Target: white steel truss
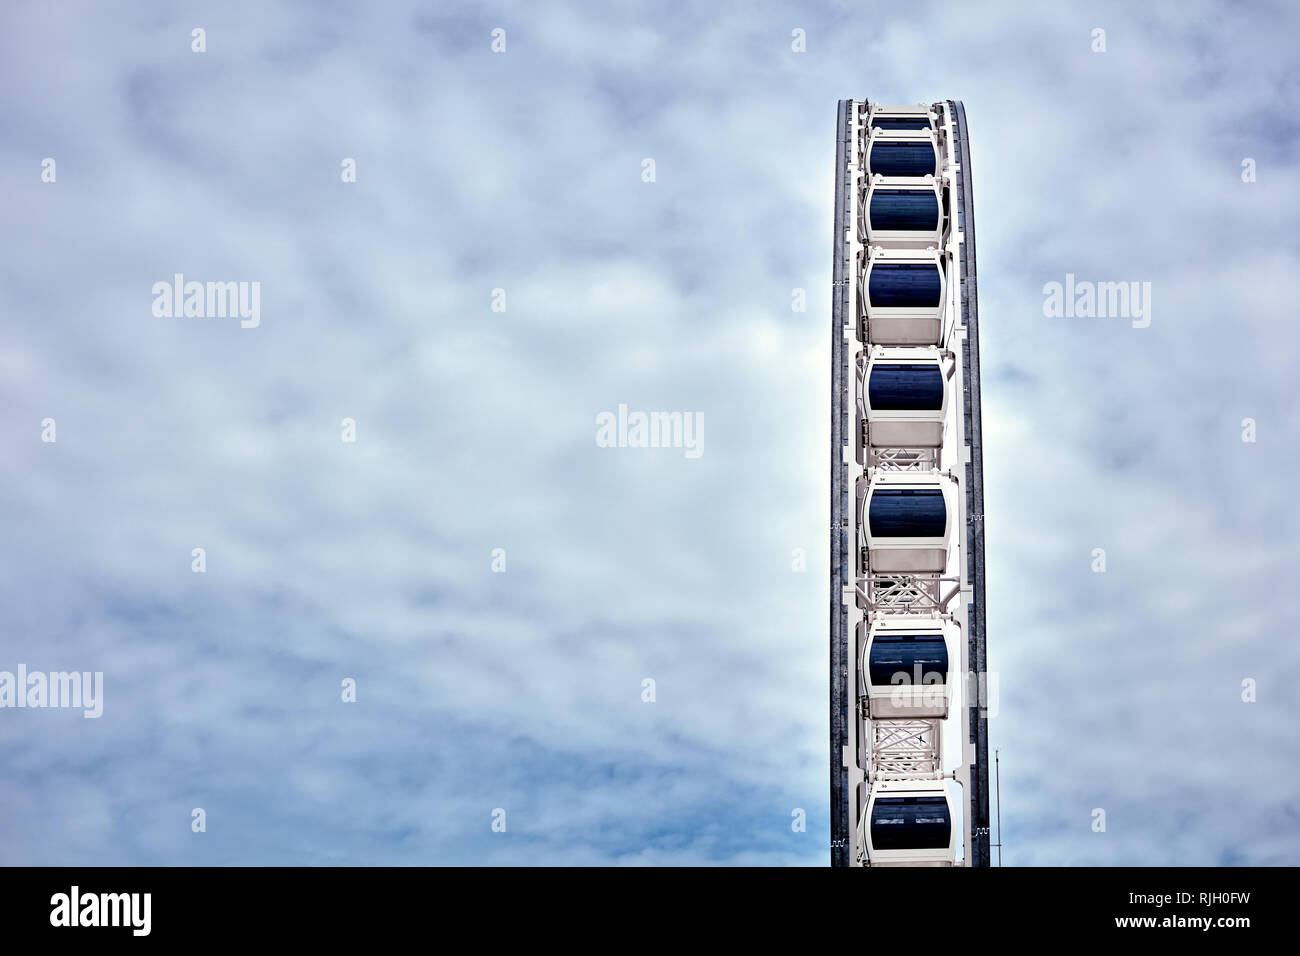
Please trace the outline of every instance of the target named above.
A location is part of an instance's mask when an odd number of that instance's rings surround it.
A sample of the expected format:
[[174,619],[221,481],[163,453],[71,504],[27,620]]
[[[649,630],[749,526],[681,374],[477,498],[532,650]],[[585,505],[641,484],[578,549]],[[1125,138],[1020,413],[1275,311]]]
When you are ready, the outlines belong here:
[[875,778],[933,778],[941,775],[940,731],[941,721],[937,719],[895,719],[872,721],[871,769]]
[[894,471],[930,471],[939,467],[940,448],[918,448],[879,446],[870,446],[867,438],[869,450],[866,467]]

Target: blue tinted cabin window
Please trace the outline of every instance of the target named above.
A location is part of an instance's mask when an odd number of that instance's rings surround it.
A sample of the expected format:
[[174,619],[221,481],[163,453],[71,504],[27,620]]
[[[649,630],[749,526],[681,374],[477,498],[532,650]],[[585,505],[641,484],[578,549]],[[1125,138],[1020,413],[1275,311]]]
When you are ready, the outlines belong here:
[[871,409],[882,411],[937,411],[942,408],[944,389],[943,376],[940,367],[934,364],[892,364],[878,363],[872,367],[868,384],[868,398]]
[[868,293],[872,307],[881,308],[895,307],[904,308],[931,308],[939,305],[941,297],[941,284],[938,266],[930,263],[891,263],[883,262],[872,266],[869,280]]
[[917,177],[935,174],[935,155],[933,147],[929,142],[886,141],[872,143],[869,161],[871,175],[879,174],[889,177]]
[[939,206],[936,194],[931,191],[891,189],[877,189],[871,193],[869,210],[871,229],[876,230],[926,231],[938,229],[939,221]]
[[942,538],[946,530],[946,509],[941,489],[890,489],[886,488],[873,491],[870,499],[868,520],[871,535],[877,537],[899,537]]
[[949,847],[951,832],[951,821],[946,799],[942,796],[906,797],[889,797],[881,796],[876,798],[871,815],[871,841],[875,850],[943,849]]
[[[948,669],[948,657],[945,641],[941,635],[927,634],[912,635],[878,634],[872,640],[869,655],[869,668],[870,684],[878,686],[895,684],[908,685],[932,683],[941,684],[945,682]],[[900,679],[895,676],[901,673],[905,676]]]
[[870,127],[885,130],[927,130],[932,128],[928,117],[901,117],[889,118],[881,117],[870,120]]

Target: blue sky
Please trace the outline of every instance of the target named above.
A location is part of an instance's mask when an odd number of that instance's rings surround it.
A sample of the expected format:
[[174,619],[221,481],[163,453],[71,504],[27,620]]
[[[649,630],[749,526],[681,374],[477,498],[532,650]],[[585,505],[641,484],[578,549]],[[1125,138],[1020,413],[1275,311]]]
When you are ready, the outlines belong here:
[[[827,818],[826,560],[830,245],[836,99],[964,100],[971,126],[984,358],[990,666],[998,672],[1004,862],[1017,865],[1300,863],[1294,712],[1300,653],[1290,635],[1300,527],[1293,504],[1298,346],[1287,279],[1298,271],[1296,11],[1278,4],[909,4],[865,13],[860,4],[192,4],[185,7],[7,4],[0,15],[0,189],[6,209],[0,289],[1,669],[104,671],[104,717],[67,710],[0,710],[0,864],[826,864]],[[1152,282],[1152,324],[1044,317],[1042,287],[1065,277]],[[151,286],[180,272],[190,279],[261,282],[261,324],[153,316]],[[704,451],[596,447],[595,416],[618,407],[703,413]],[[190,572],[192,548],[206,548],[207,573]],[[339,181],[344,157],[357,160],[357,183]],[[206,809],[207,832],[190,832],[192,808]],[[206,29],[207,52],[191,53],[192,28]],[[792,809],[807,810],[808,832],[791,832]],[[357,442],[340,441],[341,419],[357,421]],[[339,700],[345,677],[357,680],[357,703]],[[1107,573],[1090,571],[1095,547],[1107,549]],[[56,419],[57,442],[41,442],[42,419]]]

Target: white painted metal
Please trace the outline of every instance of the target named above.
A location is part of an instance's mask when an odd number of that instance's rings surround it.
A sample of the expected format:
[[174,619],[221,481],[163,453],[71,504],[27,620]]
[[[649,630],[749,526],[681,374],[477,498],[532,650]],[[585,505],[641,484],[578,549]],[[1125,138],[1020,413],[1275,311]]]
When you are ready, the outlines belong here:
[[[869,340],[874,345],[919,346],[940,344],[943,340],[947,298],[946,294],[945,258],[934,245],[924,249],[898,248],[873,244],[869,249],[869,257],[862,275],[862,295]],[[873,305],[869,293],[872,273],[878,268],[891,265],[933,265],[938,274],[940,292],[937,306],[901,306]]]
[[[952,798],[943,779],[880,779],[873,788],[858,827],[866,863],[873,866],[945,866],[954,864],[957,827]],[[943,799],[942,810],[928,810],[929,819],[939,819],[946,815],[948,822],[948,838],[946,846],[936,847],[879,848],[873,832],[880,829],[872,824],[878,803],[903,799]]]
[[[951,185],[958,172],[953,122],[946,105],[883,106],[858,102],[852,108],[851,208],[845,238],[854,272],[849,281],[850,313],[842,331],[856,390],[854,440],[847,467],[852,506],[846,516],[848,540],[855,543],[854,585],[843,590],[857,666],[844,676],[853,706],[844,755],[852,807],[849,860],[861,865],[963,865],[971,858],[969,828],[963,825],[966,805],[948,793],[955,780],[966,788],[967,688],[966,619],[971,590],[964,558],[966,524],[964,484],[961,357],[964,346],[960,243]],[[950,669],[939,693],[924,697],[925,687],[872,686],[866,662],[873,635],[901,632],[943,635]],[[943,796],[950,823],[948,846],[918,849],[874,847],[870,825],[872,810],[882,798]],[[882,489],[941,490],[947,516],[942,537],[914,539],[871,535],[868,523],[872,496]],[[867,386],[872,365],[889,362],[938,365],[944,373],[944,406],[938,410],[871,409]],[[886,263],[932,264],[939,270],[940,296],[936,307],[910,308],[872,306],[867,297],[872,270]],[[872,228],[867,213],[872,193],[882,188],[930,192],[940,201],[939,229],[922,234]],[[893,142],[929,143],[936,155],[935,176],[874,177],[870,165],[873,145]],[[901,130],[872,125],[890,119],[929,120],[925,130]],[[956,836],[959,825],[965,835],[959,856]]]
[[903,780],[936,778],[941,774],[940,731],[942,721],[937,719],[876,719],[871,722],[872,738],[870,765],[874,779],[880,781],[887,779]]
[[[952,677],[949,672],[955,656],[953,643],[949,634],[950,627],[940,618],[919,619],[915,616],[883,614],[875,614],[864,638],[859,638],[858,664],[867,700],[868,716],[879,720],[885,718],[947,718],[952,688]],[[873,648],[888,646],[890,638],[900,636],[926,637],[943,641],[948,663],[938,679],[913,667],[891,671],[888,681],[876,683],[870,666]]]
[[[862,529],[864,545],[868,552],[868,568],[875,574],[910,573],[941,573],[948,566],[948,541],[953,529],[953,517],[959,506],[952,479],[937,472],[921,473],[910,471],[898,473],[877,468],[872,472],[863,501]],[[873,534],[870,518],[873,498],[901,491],[937,493],[944,506],[944,525],[942,533],[933,536],[889,535]]]
[[873,169],[871,163],[873,149],[876,145],[891,143],[927,143],[937,155],[941,155],[934,129],[916,130],[887,130],[873,127],[868,133],[864,146],[864,152],[866,160],[866,171],[869,176],[892,171],[880,169],[879,164]]
[[[941,351],[936,347],[906,348],[891,348],[874,345],[871,349],[863,370],[861,383],[862,411],[868,424],[868,441],[871,446],[883,449],[903,449],[940,448],[943,444],[944,425],[947,417],[949,390],[944,387],[941,408],[933,410],[913,410],[877,409],[872,406],[869,389],[872,371],[878,367],[894,365],[926,365],[934,367],[942,380],[947,381]],[[896,457],[885,455],[890,461],[897,461]]]
[[[895,248],[921,247],[938,247],[946,228],[948,220],[944,213],[940,182],[933,176],[925,176],[920,181],[912,177],[888,177],[875,173],[866,185],[867,195],[863,198],[861,227],[869,245],[888,245]],[[933,229],[919,230],[889,229],[873,225],[870,213],[872,196],[881,191],[914,193],[933,197],[938,211]]]

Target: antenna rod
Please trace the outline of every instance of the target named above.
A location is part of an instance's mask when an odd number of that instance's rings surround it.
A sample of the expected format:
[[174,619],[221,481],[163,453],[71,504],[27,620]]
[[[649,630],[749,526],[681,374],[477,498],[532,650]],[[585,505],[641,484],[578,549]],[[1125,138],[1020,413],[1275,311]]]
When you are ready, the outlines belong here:
[[998,867],[1002,866],[1001,854],[1002,840],[1001,842],[1000,816],[1000,749],[995,748],[995,769],[997,816],[997,836],[998,858]]

